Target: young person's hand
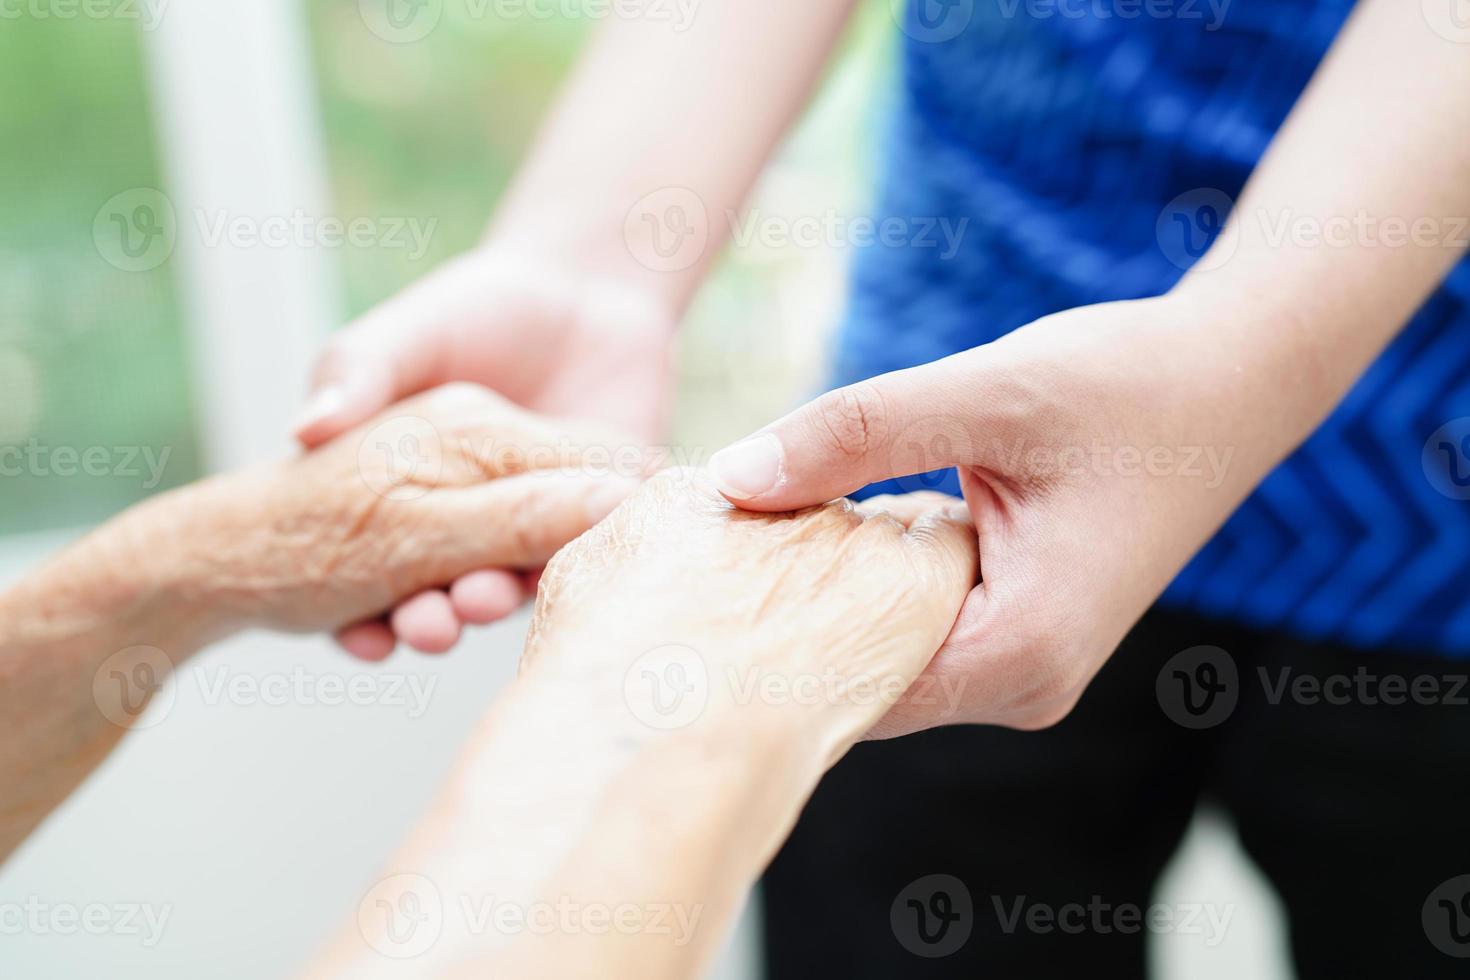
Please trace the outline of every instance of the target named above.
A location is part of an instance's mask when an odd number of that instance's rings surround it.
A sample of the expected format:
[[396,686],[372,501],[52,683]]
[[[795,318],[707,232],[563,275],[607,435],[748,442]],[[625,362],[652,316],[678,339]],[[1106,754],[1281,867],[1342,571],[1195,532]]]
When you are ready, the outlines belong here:
[[483,385],[519,405],[547,415],[598,420],[645,439],[654,439],[662,429],[670,386],[669,351],[674,317],[658,296],[631,282],[561,269],[548,262],[512,257],[508,248],[486,247],[456,258],[336,333],[318,359],[308,400],[297,423],[297,436],[308,449],[330,440],[404,398],[448,382],[463,381]]
[[[1470,100],[1470,57],[1426,26],[1420,12],[1393,0],[1362,0],[1236,202],[1224,232],[1167,297],[1070,310],[1038,321],[988,345],[831,393],[710,461],[730,498],[749,510],[785,510],[842,495],[874,481],[955,465],[979,534],[982,578],[930,671],[966,683],[963,708],[949,717],[901,705],[883,729],[897,732],[957,721],[1040,727],[1063,717],[1127,630],[1254,486],[1324,419],[1465,252],[1461,235],[1434,234],[1461,227],[1470,204],[1470,139],[1458,122]],[[1278,235],[1272,230],[1289,220],[1320,229],[1364,216],[1397,220],[1432,233],[1392,247],[1370,236]],[[1353,153],[1365,134],[1393,129],[1396,138]],[[1405,121],[1404,106],[1434,106]]]
[[[297,432],[304,446],[315,447],[354,427],[400,399],[447,382],[466,381],[486,386],[520,406],[553,416],[613,424],[646,444],[660,438],[670,390],[669,357],[673,318],[660,300],[631,283],[562,271],[550,264],[509,258],[506,250],[486,248],[458,258],[337,333],[321,356]],[[461,623],[486,623],[512,612],[534,588],[531,578],[507,568],[473,569],[451,592],[471,601],[450,603],[436,597],[421,600],[393,619],[406,625],[409,644],[439,646],[441,637],[458,633]],[[375,629],[371,645],[379,648],[386,639]],[[363,643],[362,632],[348,633],[347,640]]]
[[1062,718],[1135,620],[1299,435],[1285,419],[1303,417],[1287,404],[1308,398],[1308,383],[1290,390],[1240,352],[1229,326],[1186,293],[1164,298],[1075,309],[1031,324],[989,345],[832,392],[713,457],[711,468],[726,496],[746,510],[783,511],[842,496],[867,484],[955,466],[978,534],[981,576],[943,648],[928,668],[935,689],[960,692],[957,711],[945,712],[946,700],[900,704],[877,730],[887,736],[947,723],[984,722],[1034,729]]
[[[730,228],[723,216],[739,208],[769,155],[801,109],[854,6],[853,0],[706,0],[677,18],[612,18],[597,31],[512,184],[499,201],[486,244],[424,279],[338,333],[322,356],[296,435],[308,448],[339,434],[400,398],[451,380],[486,385],[524,407],[560,417],[597,419],[650,442],[660,439],[670,390],[668,363],[672,328],[715,260]],[[503,570],[486,569],[474,575],[474,590],[501,595],[524,594],[531,584]],[[680,244],[674,261],[662,253],[665,230]],[[628,70],[633,65],[660,67],[657,71]]]

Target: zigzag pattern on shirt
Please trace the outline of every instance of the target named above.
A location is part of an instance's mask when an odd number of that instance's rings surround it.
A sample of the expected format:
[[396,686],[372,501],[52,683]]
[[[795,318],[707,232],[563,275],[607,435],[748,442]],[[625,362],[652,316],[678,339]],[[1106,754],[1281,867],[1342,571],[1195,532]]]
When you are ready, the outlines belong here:
[[[879,246],[858,252],[834,381],[844,383],[982,344],[1043,315],[1076,305],[1162,294],[1183,274],[1176,244],[1196,256],[1200,243],[1165,241],[1159,223],[1178,196],[1209,189],[1234,199],[1342,25],[1352,0],[1234,0],[1222,22],[1011,14],[992,3],[976,3],[966,29],[943,44],[910,39],[903,48],[901,90],[890,127],[876,216],[969,218],[958,255],[943,260],[931,249]],[[1310,638],[1373,647],[1404,647],[1470,657],[1470,485],[1470,398],[1470,266],[1462,262],[1308,442],[1271,474],[1170,587],[1164,601]],[[1445,437],[1440,428],[1460,418],[1467,422]]]

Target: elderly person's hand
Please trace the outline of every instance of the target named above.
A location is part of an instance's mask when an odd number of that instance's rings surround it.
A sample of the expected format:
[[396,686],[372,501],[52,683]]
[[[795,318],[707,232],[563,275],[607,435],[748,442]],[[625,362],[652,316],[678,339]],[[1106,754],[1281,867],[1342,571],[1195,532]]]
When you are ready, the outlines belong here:
[[[877,499],[859,507],[844,500],[775,519],[738,510],[722,499],[703,472],[670,469],[652,481],[608,519],[558,554],[544,576],[523,664],[532,671],[539,660],[577,651],[571,662],[578,677],[599,671],[620,678],[637,661],[627,685],[635,711],[674,718],[688,706],[672,704],[682,692],[719,707],[809,707],[823,725],[840,716],[843,738],[865,733],[924,668],[947,634],[975,574],[974,531],[962,502],[935,493]],[[934,700],[941,711],[944,691],[930,690],[909,695]]]
[[[387,626],[370,621],[397,603],[419,596],[397,615],[418,609],[420,634],[433,629],[436,606],[452,600],[435,589],[478,567],[537,568],[560,546],[598,521],[638,484],[644,464],[641,451],[602,433],[575,433],[474,386],[453,384],[401,404],[320,449],[290,461],[207,480],[152,499],[102,526],[0,597],[0,800],[1,858],[102,759],[173,667],[206,644],[238,629],[327,630],[359,623],[347,640],[366,658],[385,657],[393,645]],[[448,615],[449,628],[424,647],[447,648],[457,634],[458,622]]]
[[163,523],[187,522],[192,546],[182,588],[197,594],[219,615],[283,630],[322,630],[357,623],[340,634],[348,649],[368,660],[390,653],[394,638],[385,624],[369,619],[399,603],[392,624],[409,643],[429,653],[448,649],[458,637],[460,621],[478,622],[506,614],[520,601],[520,595],[477,595],[473,570],[489,565],[514,570],[537,570],[556,550],[602,518],[637,485],[648,462],[643,448],[616,433],[552,420],[521,408],[485,388],[458,382],[406,400],[314,452],[282,464],[201,484],[152,508]]
[[[854,505],[842,502],[779,516],[739,512],[721,498],[700,473],[667,470],[552,560],[543,578],[521,673],[476,733],[448,790],[387,874],[362,897],[355,920],[312,977],[695,977],[722,941],[748,889],[783,839],[826,766],[869,729],[922,671],[954,620],[976,573],[974,534],[962,505],[934,494]],[[445,911],[428,935],[390,913],[439,901]],[[487,897],[519,918],[476,921],[458,911]]]

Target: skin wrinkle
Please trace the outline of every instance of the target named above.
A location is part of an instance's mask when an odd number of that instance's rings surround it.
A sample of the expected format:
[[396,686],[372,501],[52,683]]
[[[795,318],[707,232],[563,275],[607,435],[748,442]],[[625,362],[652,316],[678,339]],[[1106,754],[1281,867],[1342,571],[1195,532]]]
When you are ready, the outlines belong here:
[[[528,449],[550,443],[552,428],[538,425],[522,410],[475,386],[457,385],[448,391],[436,391],[397,407],[393,417],[422,417],[442,432],[455,432],[444,447],[443,466],[413,471],[403,486],[425,488],[424,495],[400,502],[365,490],[380,483],[397,486],[385,471],[362,471],[354,445],[342,447],[335,485],[301,509],[294,509],[295,487],[271,486],[263,502],[255,495],[244,495],[249,505],[235,508],[237,533],[227,537],[228,545],[208,556],[200,578],[235,582],[230,591],[247,616],[257,615],[247,597],[307,585],[341,596],[376,597],[385,604],[408,587],[440,587],[468,569],[459,566],[469,548],[458,537],[464,531],[445,518],[461,511],[472,512],[474,497],[452,507],[439,505],[443,494],[474,490],[494,478],[527,473]],[[553,514],[539,513],[537,500],[511,497],[496,518],[505,532],[505,544],[525,554],[540,550],[541,534],[531,523],[546,524]],[[264,531],[251,527],[255,513],[283,513]],[[581,458],[581,450],[568,433],[557,435],[570,448],[558,454],[561,458]],[[455,547],[429,546],[424,542],[441,542],[452,532]],[[482,455],[486,446],[506,449],[491,460]],[[555,507],[581,506],[579,500],[556,500]],[[438,569],[426,584],[421,577],[424,569]],[[414,568],[413,573],[397,574],[397,568]],[[616,438],[600,429],[602,438]]]
[[627,523],[614,520],[608,517],[554,555],[542,575],[528,631],[525,651],[519,668],[523,673],[535,658],[535,651],[540,648],[549,624],[554,621],[554,610],[559,606],[558,599],[576,591],[580,587],[573,579],[573,571],[579,567],[605,568],[609,559],[621,553],[633,553],[636,545],[636,532]]
[[[783,568],[776,579],[772,580],[749,614],[748,623],[753,625],[763,619],[785,595],[797,590],[813,596],[820,596],[831,579],[835,577],[836,566],[854,542],[849,536],[840,543],[832,564],[819,570],[817,579],[800,582],[800,590],[790,589],[791,581],[800,566],[794,565]],[[815,522],[811,523],[798,519],[803,512],[772,515],[774,519],[786,522],[781,529],[787,536],[787,546],[799,547],[813,539],[820,533]],[[824,520],[833,512],[825,507],[819,516]],[[852,513],[849,505],[844,514]]]
[[341,539],[337,546],[328,551],[315,581],[322,582],[334,581],[339,570],[349,558],[348,552],[355,541],[361,540],[369,525],[374,523],[385,499],[372,493],[363,503],[356,517],[342,530]]
[[[577,902],[648,901],[699,908],[690,948],[670,947],[666,937],[488,936],[447,929],[416,969],[433,976],[582,975],[591,945],[600,970],[619,976],[686,976],[718,940],[750,880],[773,854],[823,770],[888,712],[883,689],[848,698],[846,687],[784,697],[763,680],[891,678],[907,686],[938,649],[974,577],[974,537],[968,522],[936,515],[954,502],[935,494],[901,519],[842,502],[776,516],[740,513],[718,498],[701,474],[675,470],[657,476],[601,523],[554,555],[544,576],[517,681],[479,728],[449,793],[391,869],[427,875],[444,893],[479,893],[524,906],[566,896]],[[666,692],[629,686],[648,652],[671,644],[695,652],[708,682],[695,712],[684,722],[646,713]],[[381,959],[350,925],[322,976],[366,976]]]
[[831,446],[841,454],[851,459],[860,459],[865,457],[886,427],[886,414],[881,407],[881,397],[872,386],[857,385],[846,389],[840,389],[826,397],[830,400],[817,415]]
[[[883,645],[872,643],[866,623],[915,621],[932,601],[930,591],[956,572],[951,561],[937,563],[923,544],[940,545],[937,524],[906,538],[904,524],[884,512],[863,513],[846,501],[790,513],[766,515],[738,511],[710,493],[698,476],[664,474],[644,489],[647,506],[619,508],[610,518],[559,553],[549,565],[532,618],[523,673],[544,644],[563,640],[556,630],[564,619],[585,619],[587,615],[563,611],[602,576],[599,570],[648,550],[672,547],[702,563],[705,576],[731,575],[758,586],[719,594],[712,619],[721,634],[743,636],[753,645],[790,643],[768,621],[795,604],[829,629],[821,649],[806,650],[800,658],[818,672],[834,650],[845,650],[842,674],[860,674],[883,660]],[[905,587],[884,586],[877,599],[868,599],[863,618],[828,621],[823,612],[852,594],[855,583],[875,576]],[[638,589],[650,594],[666,591],[665,574],[656,567],[641,569]],[[741,546],[704,550],[700,544],[705,531],[723,527]],[[676,642],[683,627],[671,622],[661,628],[665,642]],[[929,506],[952,506],[953,500],[934,494]],[[709,604],[690,596],[705,616],[712,612]],[[963,572],[967,580],[973,573],[972,565]]]
[[[339,439],[292,459],[210,479],[156,495],[97,528],[0,596],[0,717],[9,727],[0,744],[0,784],[20,788],[0,805],[0,859],[9,854],[113,747],[135,718],[134,692],[108,681],[106,670],[146,663],[163,673],[186,662],[199,649],[238,630],[259,626],[289,632],[333,630],[381,617],[391,605],[466,573],[518,561],[506,506],[531,486],[490,487],[478,466],[451,462],[422,497],[388,506],[375,478],[387,476],[376,456],[359,452],[376,428],[398,417],[420,418],[442,432],[450,428],[449,410],[476,419],[478,440],[524,450],[525,413],[489,391],[463,385],[447,399],[428,395],[411,398]],[[600,480],[558,476],[543,504],[523,515],[570,537],[589,522],[585,492],[601,491]],[[610,480],[609,489],[625,490],[622,481]],[[466,528],[482,518],[478,534]]]

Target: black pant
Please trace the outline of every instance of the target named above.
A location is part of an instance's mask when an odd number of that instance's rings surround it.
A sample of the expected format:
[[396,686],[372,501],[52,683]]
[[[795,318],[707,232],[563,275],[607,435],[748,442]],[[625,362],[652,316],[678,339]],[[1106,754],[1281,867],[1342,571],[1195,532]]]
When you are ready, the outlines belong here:
[[[1145,976],[1145,915],[1156,881],[1202,797],[1220,804],[1234,820],[1244,847],[1278,889],[1287,908],[1294,965],[1302,979],[1470,977],[1470,934],[1470,876],[1470,842],[1470,688],[1462,684],[1470,663],[1404,652],[1363,653],[1314,645],[1183,614],[1154,611],[1134,630],[1066,720],[1051,730],[1025,733],[990,727],[955,727],[857,747],[824,780],[763,883],[769,980],[833,977],[1136,978]],[[1209,932],[1209,907],[1174,909],[1154,926]],[[1175,656],[1206,643],[1229,653],[1201,651]]]

